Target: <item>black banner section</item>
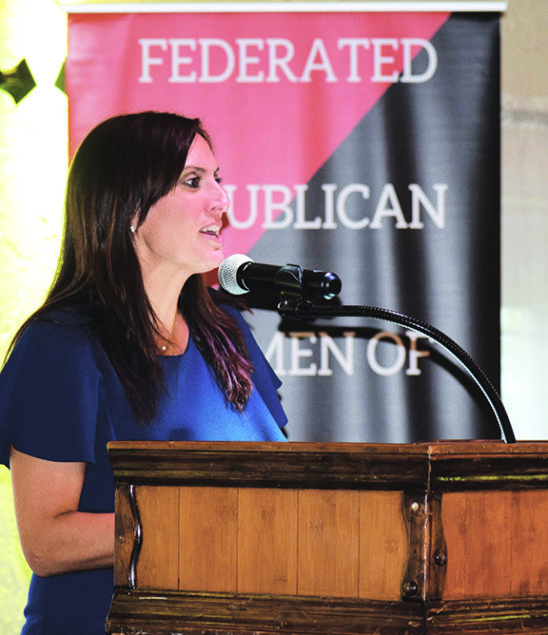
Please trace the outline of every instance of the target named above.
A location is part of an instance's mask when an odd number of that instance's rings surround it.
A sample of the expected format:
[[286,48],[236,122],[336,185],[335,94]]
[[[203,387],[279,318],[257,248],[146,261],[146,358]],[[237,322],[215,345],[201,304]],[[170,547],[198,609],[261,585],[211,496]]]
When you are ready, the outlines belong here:
[[[435,75],[425,83],[394,83],[308,183],[308,190],[292,202],[300,227],[267,230],[249,253],[256,262],[289,263],[336,272],[344,283],[339,299],[345,305],[374,305],[409,315],[433,325],[458,343],[475,361],[498,389],[500,370],[500,121],[499,18],[496,14],[453,14],[431,40],[439,58]],[[270,299],[247,296],[255,311],[250,319],[263,350],[284,382],[281,399],[290,419],[290,439],[316,441],[407,442],[436,439],[499,438],[500,430],[487,402],[462,367],[424,336],[377,321],[340,318],[309,323],[279,318]],[[339,114],[332,112],[322,121],[306,122],[320,130]],[[417,74],[428,62],[423,50],[413,62]]]

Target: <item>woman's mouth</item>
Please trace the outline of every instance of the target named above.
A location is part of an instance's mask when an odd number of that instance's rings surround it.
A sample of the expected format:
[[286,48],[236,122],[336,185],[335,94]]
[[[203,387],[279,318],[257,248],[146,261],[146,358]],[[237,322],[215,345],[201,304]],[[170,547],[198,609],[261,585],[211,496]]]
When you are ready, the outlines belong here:
[[218,238],[220,234],[221,228],[219,225],[209,225],[211,226],[207,226],[200,229],[200,233],[208,235],[213,237]]

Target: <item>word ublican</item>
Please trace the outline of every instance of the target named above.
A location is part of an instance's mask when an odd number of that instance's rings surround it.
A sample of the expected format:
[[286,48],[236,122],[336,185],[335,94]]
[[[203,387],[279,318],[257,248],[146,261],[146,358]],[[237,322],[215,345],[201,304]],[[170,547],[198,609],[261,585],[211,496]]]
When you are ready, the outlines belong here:
[[321,196],[315,199],[316,204],[311,210],[307,200],[308,185],[296,184],[291,187],[281,184],[256,185],[248,184],[243,192],[233,185],[224,186],[231,202],[228,214],[230,224],[234,229],[245,230],[258,225],[265,229],[285,229],[290,227],[301,230],[333,230],[341,226],[352,230],[381,229],[385,226],[392,226],[396,229],[423,229],[425,215],[438,229],[445,229],[447,184],[436,184],[432,186],[433,194],[428,194],[417,184],[409,184],[407,195],[403,201],[392,183],[385,183],[379,192],[372,192],[367,184],[351,183],[339,188],[336,184],[324,183],[321,187]]

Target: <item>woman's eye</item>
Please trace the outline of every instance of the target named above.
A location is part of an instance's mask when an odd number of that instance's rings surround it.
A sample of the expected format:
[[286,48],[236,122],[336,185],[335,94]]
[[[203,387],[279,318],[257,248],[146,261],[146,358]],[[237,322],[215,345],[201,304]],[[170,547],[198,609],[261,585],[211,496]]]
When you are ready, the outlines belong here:
[[184,185],[186,185],[194,189],[198,188],[200,184],[200,178],[198,177],[192,177],[183,181]]

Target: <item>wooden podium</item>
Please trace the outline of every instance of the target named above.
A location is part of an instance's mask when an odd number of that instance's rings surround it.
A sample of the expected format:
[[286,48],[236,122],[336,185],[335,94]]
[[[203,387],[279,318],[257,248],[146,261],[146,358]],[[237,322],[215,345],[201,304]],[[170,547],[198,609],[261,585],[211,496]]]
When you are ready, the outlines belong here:
[[115,592],[107,623],[107,633],[222,635],[240,634],[329,635],[356,634],[394,635],[491,633],[548,634],[548,443],[460,442],[414,444],[135,442],[112,442],[108,449],[117,485],[116,508]]

